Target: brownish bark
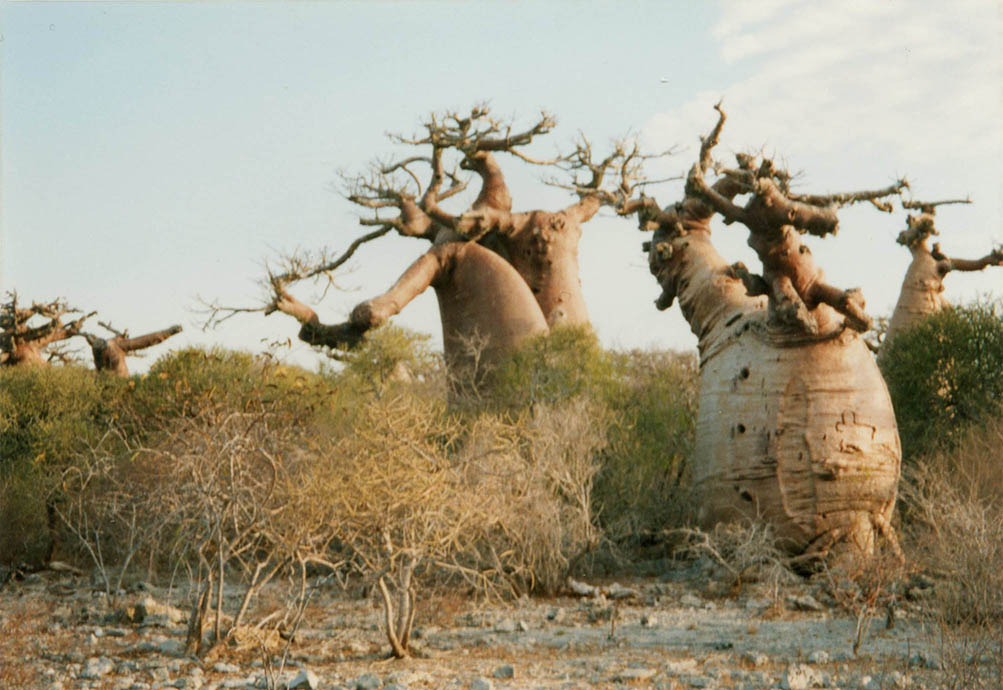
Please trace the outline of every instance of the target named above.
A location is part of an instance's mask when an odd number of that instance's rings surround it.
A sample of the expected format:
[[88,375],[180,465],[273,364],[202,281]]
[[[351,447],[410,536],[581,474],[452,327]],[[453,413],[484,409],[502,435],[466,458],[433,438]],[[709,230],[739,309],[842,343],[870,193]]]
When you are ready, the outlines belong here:
[[[430,148],[430,154],[374,166],[368,175],[349,179],[349,200],[376,213],[361,223],[381,228],[353,244],[342,257],[317,261],[289,261],[286,270],[271,277],[276,297],[268,311],[279,310],[294,316],[302,325],[300,339],[342,350],[354,346],[366,331],[387,321],[430,285],[435,290],[439,304],[447,364],[455,375],[484,370],[528,335],[546,332],[552,323],[588,323],[578,272],[578,243],[582,225],[600,206],[594,190],[580,195],[581,201],[559,212],[513,213],[510,193],[495,153],[506,152],[527,161],[535,162],[518,149],[553,127],[553,120],[544,114],[533,126],[519,133],[491,118],[485,108],[474,108],[468,116],[433,116],[421,138],[397,138],[407,144]],[[434,246],[417,259],[386,293],[357,305],[347,323],[322,325],[314,312],[284,291],[289,282],[324,274],[341,265],[360,243],[390,231],[411,237],[433,240]],[[444,158],[452,151],[460,155],[459,167],[474,172],[482,182],[478,195],[466,212],[453,215],[439,205],[464,189],[467,184],[445,168]],[[431,170],[426,187],[414,167],[427,164]]]
[[[724,114],[704,143],[683,200],[662,210],[651,197],[621,198],[615,205],[621,214],[637,213],[642,230],[655,230],[651,243],[646,243],[651,271],[663,290],[655,305],[664,310],[677,300],[699,341],[701,386],[692,466],[699,503],[699,519],[704,525],[744,517],[771,523],[781,544],[793,553],[825,553],[835,546],[852,555],[872,553],[876,533],[894,539],[889,523],[895,502],[901,452],[891,401],[873,358],[856,329],[844,327],[846,301],[833,294],[819,296],[820,272],[796,241],[799,228],[836,228],[831,207],[818,207],[784,193],[784,176],[771,173],[762,184],[746,164],[740,173],[722,175],[711,187],[702,178],[711,167],[709,154],[724,123]],[[755,276],[740,264],[729,265],[713,247],[709,222],[714,212],[724,210],[726,220],[748,222],[751,243],[764,258],[764,276]],[[777,312],[796,297],[803,306],[803,318],[787,318]],[[747,192],[753,195],[744,209],[733,204],[734,195]]]
[[943,280],[952,271],[981,271],[987,267],[1003,265],[1003,248],[998,248],[981,258],[972,260],[946,257],[941,251],[940,244],[928,245],[929,236],[939,234],[935,222],[935,209],[938,205],[957,203],[970,203],[969,199],[935,202],[908,201],[903,203],[904,208],[920,210],[920,214],[907,216],[907,229],[900,233],[897,241],[909,249],[912,259],[903,281],[899,296],[885,335],[886,342],[897,334],[915,325],[927,317],[951,306],[943,296],[944,288]]
[[83,334],[91,347],[96,370],[101,371],[108,371],[118,376],[129,377],[129,372],[125,357],[133,352],[151,347],[168,339],[182,330],[181,325],[175,325],[163,330],[152,332],[142,336],[131,338],[124,332],[119,332],[102,323],[101,325],[115,333],[114,337],[109,339],[101,338],[92,334]]
[[66,324],[62,323],[62,317],[70,313],[80,313],[61,300],[57,300],[47,303],[34,303],[28,308],[19,307],[16,293],[9,293],[9,301],[0,307],[0,364],[7,366],[46,366],[48,362],[44,351],[49,345],[69,339],[79,334],[84,321],[96,312],[92,312]]
[[521,278],[509,264],[496,254],[474,242],[444,238],[413,263],[387,292],[361,303],[354,308],[347,322],[330,326],[321,324],[313,310],[286,294],[276,302],[275,308],[295,317],[304,325],[299,337],[309,343],[341,349],[356,345],[365,332],[384,323],[430,286],[435,290],[439,306],[446,362],[454,376],[479,375],[528,336],[546,332],[548,327],[539,306]]
[[436,146],[455,149],[463,153],[462,167],[476,172],[481,177],[481,190],[476,200],[466,212],[458,214],[449,213],[440,206],[441,197],[434,192],[425,195],[422,206],[431,218],[462,236],[481,241],[506,258],[523,278],[537,300],[549,324],[587,325],[589,321],[579,274],[578,253],[582,226],[600,209],[598,183],[590,190],[584,190],[578,203],[556,212],[539,210],[519,213],[512,211],[512,199],[495,156],[495,152],[505,152],[534,163],[542,163],[527,156],[518,149],[553,127],[553,120],[545,114],[531,129],[515,134],[490,118],[487,109],[476,108],[466,119],[452,116],[435,120],[430,124],[428,137],[419,142],[434,142]]
[[844,290],[826,283],[807,246],[801,242],[801,234],[807,233],[818,236],[833,234],[838,230],[837,208],[850,203],[875,200],[900,192],[906,185],[904,180],[881,190],[822,196],[802,196],[788,193],[789,174],[774,167],[772,161],[743,155],[737,156],[738,169],[723,171],[741,191],[751,195],[743,208],[707,185],[703,176],[710,167],[710,154],[726,117],[719,108],[719,123],[701,148],[701,161],[692,167],[687,180],[687,193],[699,196],[724,217],[726,223],[740,222],[749,229],[748,244],[757,254],[763,266],[762,277],[748,275],[745,282],[769,296],[771,318],[779,324],[799,328],[811,336],[830,330],[831,324],[817,321],[828,312],[814,313],[820,304],[825,304],[842,314],[846,326],[858,332],[865,332],[871,328],[871,318],[864,312],[865,304],[859,289]]

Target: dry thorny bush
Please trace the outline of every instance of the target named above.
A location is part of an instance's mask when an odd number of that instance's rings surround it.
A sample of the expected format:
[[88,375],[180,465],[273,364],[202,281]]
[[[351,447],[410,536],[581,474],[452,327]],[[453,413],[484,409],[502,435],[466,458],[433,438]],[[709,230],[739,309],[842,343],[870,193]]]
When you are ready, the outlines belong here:
[[[594,545],[597,533],[592,520],[591,483],[597,469],[596,453],[604,445],[605,411],[582,399],[542,406],[515,417],[481,414],[462,424],[437,404],[402,393],[368,401],[348,435],[330,439],[291,415],[259,405],[232,406],[203,399],[196,414],[162,419],[141,445],[114,429],[69,468],[63,477],[59,515],[95,563],[110,595],[116,593],[128,568],[138,563],[189,573],[193,604],[188,643],[202,654],[218,642],[246,637],[249,629],[277,629],[288,638],[300,621],[308,595],[307,574],[320,567],[342,578],[354,572],[373,584],[383,597],[386,631],[395,655],[407,654],[416,586],[459,577],[483,595],[512,596],[533,588],[556,589],[577,554]],[[285,605],[261,612],[250,605],[267,582],[289,580]],[[212,624],[211,635],[201,631],[206,621]]]
[[943,664],[957,687],[998,687],[1003,684],[1003,495],[999,492],[1003,482],[1003,417],[995,417],[980,428],[970,429],[955,449],[932,453],[907,467],[902,481],[902,497],[915,558],[921,567],[937,578],[930,615],[940,643]]
[[[307,593],[302,585],[308,564],[326,564],[332,534],[320,512],[324,505],[305,507],[298,498],[314,454],[311,442],[299,425],[259,404],[240,411],[208,399],[201,401],[197,414],[164,420],[145,445],[135,445],[123,432],[113,431],[64,472],[58,514],[95,563],[109,594],[115,594],[135,557],[189,572],[195,602],[190,623],[189,646],[204,652],[202,627],[211,609],[213,621],[212,643],[240,632],[254,595],[275,576],[297,570],[300,584],[276,625],[290,626]],[[235,604],[227,607],[226,582],[229,576],[241,583],[243,594]]]
[[682,536],[681,553],[686,556],[708,557],[725,571],[730,594],[737,594],[743,585],[749,583],[759,583],[766,586],[775,604],[779,601],[781,587],[798,580],[798,576],[792,571],[792,560],[779,549],[773,531],[766,522],[743,520],[736,522],[718,524],[709,532],[696,528],[680,528],[671,530],[670,536]]

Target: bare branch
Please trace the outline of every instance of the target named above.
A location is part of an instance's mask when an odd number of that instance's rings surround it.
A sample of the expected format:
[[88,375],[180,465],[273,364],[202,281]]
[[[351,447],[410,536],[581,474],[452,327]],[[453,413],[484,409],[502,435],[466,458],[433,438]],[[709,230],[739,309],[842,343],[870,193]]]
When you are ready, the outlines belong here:
[[909,210],[919,210],[923,213],[934,215],[936,206],[956,204],[970,204],[973,202],[969,196],[964,199],[954,199],[929,202],[930,201],[908,200],[902,200],[902,208]]

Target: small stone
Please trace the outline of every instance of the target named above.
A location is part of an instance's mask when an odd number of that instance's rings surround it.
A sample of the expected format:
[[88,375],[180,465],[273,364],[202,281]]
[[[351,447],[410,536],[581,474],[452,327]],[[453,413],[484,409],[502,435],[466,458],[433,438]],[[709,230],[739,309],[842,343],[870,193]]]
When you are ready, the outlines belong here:
[[494,631],[501,633],[514,633],[517,629],[517,625],[515,621],[511,619],[504,619],[494,626]]
[[677,675],[688,673],[696,669],[698,665],[697,659],[685,659],[677,661],[671,661],[666,664],[666,669],[670,674]]
[[496,668],[493,673],[493,677],[497,679],[512,679],[514,676],[514,666],[506,664]]
[[253,687],[255,683],[255,679],[252,677],[247,677],[243,678],[234,678],[223,680],[220,686],[228,690],[238,688],[244,688],[249,686]]
[[658,626],[658,617],[654,614],[646,614],[641,617],[640,623],[642,627],[650,628]]
[[565,619],[566,613],[565,609],[559,607],[550,610],[547,615],[547,620],[552,622],[559,623]]
[[179,640],[173,639],[165,639],[156,643],[156,650],[160,653],[166,656],[181,656],[184,652],[184,643]]
[[875,683],[873,678],[869,675],[865,675],[860,678],[859,687],[863,690],[869,690],[876,689],[879,684]]
[[808,690],[809,688],[824,687],[824,680],[822,676],[818,671],[807,665],[803,664],[792,664],[785,671],[782,681],[782,686],[784,690]]
[[742,660],[757,668],[768,664],[770,660],[768,656],[762,652],[752,651],[747,651],[742,656]]
[[808,658],[809,663],[816,664],[826,664],[830,662],[831,658],[828,652],[824,650],[816,650],[809,655]]
[[786,600],[795,610],[820,612],[826,608],[816,599],[808,593],[804,595],[789,595]]
[[240,673],[240,667],[234,664],[222,662],[218,662],[213,665],[212,670],[217,673]]
[[472,680],[469,685],[469,690],[493,690],[493,685],[489,679],[482,677],[477,677]]
[[690,687],[699,688],[710,688],[713,684],[713,680],[710,678],[702,676],[691,676],[687,681]]
[[696,608],[701,608],[704,602],[698,597],[690,593],[687,593],[680,598],[680,604],[687,607]]
[[319,687],[320,681],[317,675],[313,672],[309,670],[300,670],[298,674],[286,685],[289,690],[298,689],[315,690]]
[[83,679],[97,679],[111,672],[114,668],[113,662],[109,659],[103,657],[99,658],[95,657],[91,657],[87,661],[82,671],[80,672],[79,677]]
[[525,632],[529,631],[529,626],[527,622],[523,620],[519,620],[517,624],[517,629],[521,632]]
[[357,690],[379,690],[382,684],[380,678],[375,675],[370,673],[367,673],[360,676],[350,683],[350,687],[353,687]]
[[118,628],[108,628],[103,630],[103,634],[108,637],[125,637],[127,633],[125,630]]
[[150,670],[150,674],[154,681],[163,682],[168,680],[170,675],[169,670],[165,667],[156,667]]
[[905,674],[898,671],[894,671],[889,674],[888,678],[893,688],[902,689],[907,688],[911,683],[911,678]]

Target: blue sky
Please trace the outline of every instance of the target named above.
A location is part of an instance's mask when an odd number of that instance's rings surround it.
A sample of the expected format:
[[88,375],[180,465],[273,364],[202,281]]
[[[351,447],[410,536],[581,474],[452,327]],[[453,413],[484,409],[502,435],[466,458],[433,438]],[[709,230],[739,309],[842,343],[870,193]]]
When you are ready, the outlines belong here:
[[[545,154],[568,144],[580,129],[599,145],[632,129],[653,147],[688,146],[665,170],[677,174],[689,167],[697,137],[714,122],[710,105],[723,97],[730,116],[720,153],[763,148],[803,173],[803,189],[823,192],[882,185],[908,174],[920,199],[972,195],[975,205],[941,209],[942,244],[948,255],[980,256],[1002,240],[1000,14],[995,2],[966,2],[763,0],[756,2],[416,2],[210,3],[9,2],[0,5],[0,107],[2,146],[0,283],[28,300],[62,297],[136,334],[180,321],[187,330],[170,344],[200,343],[259,349],[264,341],[295,337],[296,325],[281,315],[239,317],[206,334],[196,327],[195,295],[248,306],[258,300],[263,261],[283,250],[346,246],[360,231],[357,212],[337,191],[338,170],[361,171],[374,156],[401,153],[384,136],[389,131],[410,133],[428,112],[489,100],[495,113],[527,122],[543,107],[557,116],[559,127],[535,149]],[[581,253],[583,286],[596,329],[607,346],[691,348],[695,342],[678,310],[660,314],[651,305],[658,292],[639,249],[644,237],[632,223],[606,216],[586,224]],[[873,314],[890,312],[909,257],[893,240],[905,222],[902,211],[888,217],[862,207],[845,211],[839,237],[812,244],[818,261],[835,285],[862,287]],[[356,302],[380,292],[426,247],[421,241],[395,237],[368,244],[317,308],[324,321],[341,321]],[[569,198],[540,182],[541,172],[505,159],[517,209],[563,207]],[[1003,272],[949,277],[947,297],[961,302],[987,291],[1003,294]],[[435,299],[428,293],[404,311],[396,321],[440,338]],[[756,264],[737,228],[720,228],[715,239],[726,258]],[[296,343],[282,355],[310,367],[322,358]],[[669,185],[655,195],[664,205],[676,200],[679,189]],[[308,300],[320,291],[301,285],[296,294]]]

